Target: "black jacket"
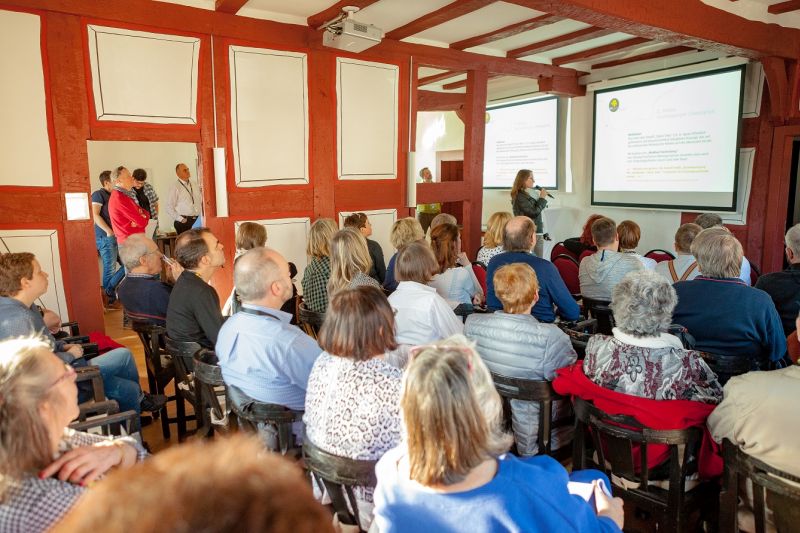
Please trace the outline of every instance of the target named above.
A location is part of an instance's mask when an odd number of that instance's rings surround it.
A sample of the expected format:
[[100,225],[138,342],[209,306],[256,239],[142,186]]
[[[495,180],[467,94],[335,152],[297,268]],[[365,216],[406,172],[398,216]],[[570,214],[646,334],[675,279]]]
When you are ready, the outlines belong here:
[[527,216],[533,220],[536,225],[536,233],[540,234],[545,233],[542,218],[542,212],[547,206],[547,200],[543,198],[535,198],[531,196],[525,191],[520,191],[512,202],[512,208],[514,216]]
[[768,293],[773,301],[780,316],[785,335],[795,331],[795,320],[800,309],[800,264],[792,264],[785,270],[781,272],[776,272],[760,276],[757,281],[755,287]]

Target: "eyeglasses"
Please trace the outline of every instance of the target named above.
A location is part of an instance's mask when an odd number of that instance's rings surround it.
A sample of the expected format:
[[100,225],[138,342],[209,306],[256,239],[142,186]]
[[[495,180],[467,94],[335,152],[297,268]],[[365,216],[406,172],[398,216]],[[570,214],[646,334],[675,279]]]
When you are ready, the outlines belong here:
[[76,375],[75,369],[71,365],[64,363],[65,372],[50,385],[47,389],[51,389],[55,387],[63,381],[70,379],[75,379]]

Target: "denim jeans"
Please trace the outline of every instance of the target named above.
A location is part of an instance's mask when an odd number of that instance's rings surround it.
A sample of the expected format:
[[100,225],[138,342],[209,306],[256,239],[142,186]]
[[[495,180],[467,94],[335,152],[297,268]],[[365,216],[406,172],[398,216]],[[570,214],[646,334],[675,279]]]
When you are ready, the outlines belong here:
[[121,411],[133,410],[140,414],[140,405],[143,395],[139,382],[139,374],[130,350],[126,348],[117,348],[90,360],[88,364],[98,366],[103,379],[104,390],[107,397],[118,402]]
[[114,269],[117,262],[118,248],[116,238],[113,236],[95,237],[96,245],[101,258],[103,271],[102,274],[102,285],[104,290],[108,296],[112,297],[112,302],[115,298],[114,294],[117,286],[126,274],[123,268],[119,268],[115,271]]

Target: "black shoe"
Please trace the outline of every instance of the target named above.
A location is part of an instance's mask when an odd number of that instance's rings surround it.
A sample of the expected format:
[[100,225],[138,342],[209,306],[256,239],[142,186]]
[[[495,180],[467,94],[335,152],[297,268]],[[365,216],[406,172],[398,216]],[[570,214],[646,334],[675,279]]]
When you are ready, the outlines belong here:
[[140,407],[142,411],[154,412],[162,409],[167,401],[166,396],[158,394],[152,395],[154,394],[144,393],[144,397],[140,403]]

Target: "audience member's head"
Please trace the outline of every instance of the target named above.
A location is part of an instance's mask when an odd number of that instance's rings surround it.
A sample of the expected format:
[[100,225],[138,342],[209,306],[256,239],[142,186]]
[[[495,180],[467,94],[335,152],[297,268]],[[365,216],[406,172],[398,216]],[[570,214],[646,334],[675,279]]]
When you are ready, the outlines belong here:
[[100,173],[99,178],[100,183],[101,187],[109,191],[113,188],[113,184],[111,178],[111,170],[105,170]]
[[403,246],[417,240],[425,239],[425,235],[419,222],[416,218],[411,217],[407,217],[395,221],[391,228],[390,237],[390,241],[393,247],[398,250]]
[[208,273],[208,277],[226,262],[222,244],[208,228],[197,228],[185,231],[176,239],[175,258],[184,269]]
[[345,289],[338,292],[330,299],[323,324],[318,335],[318,341],[321,348],[330,354],[362,361],[381,355],[396,349],[394,313],[383,291],[373,286],[361,286],[351,289]]
[[319,218],[311,226],[307,248],[307,254],[312,257],[321,258],[330,256],[330,242],[334,235],[338,230],[335,221],[329,218]]
[[133,171],[132,175],[134,182],[134,186],[138,188],[142,188],[147,179],[147,173],[143,168],[138,168]]
[[330,296],[341,290],[348,287],[359,272],[367,275],[372,265],[372,261],[368,249],[365,237],[358,231],[352,228],[345,228],[334,235],[331,241],[331,273],[328,283],[328,292]]
[[402,247],[401,247],[398,253],[395,265],[395,277],[398,282],[411,281],[426,285],[431,279],[434,274],[438,272],[438,263],[434,254],[427,242],[423,241],[414,241]]
[[702,213],[696,217],[694,223],[698,225],[704,229],[723,226],[723,222],[721,217],[717,214],[713,213]]
[[538,299],[539,284],[537,276],[532,267],[525,263],[512,263],[500,267],[495,273],[493,279],[495,293],[503,306],[503,311],[510,314],[530,314],[531,309]]
[[516,196],[527,189],[533,187],[533,172],[528,169],[522,169],[517,172],[510,192],[512,199],[516,199]]
[[62,324],[61,318],[58,314],[53,311],[49,309],[44,309],[42,315],[43,321],[48,330],[51,334],[55,335],[60,332]]
[[422,179],[424,183],[431,183],[433,178],[432,174],[429,168],[428,167],[424,167],[419,171],[419,175],[421,179]]
[[161,270],[161,254],[159,249],[155,242],[143,233],[139,233],[129,236],[119,247],[119,254],[125,268],[129,272],[148,274],[158,274]]
[[437,260],[439,266],[438,273],[442,273],[456,265],[456,261],[461,250],[460,233],[458,227],[452,224],[441,224],[432,230],[431,235],[431,247]]
[[358,231],[366,238],[372,236],[372,226],[366,214],[362,212],[356,212],[358,213],[353,213],[345,218],[342,225],[346,228],[352,228]]
[[707,277],[716,278],[737,278],[740,274],[743,255],[743,249],[736,237],[723,227],[714,227],[701,231],[695,238],[691,246],[691,251],[697,262],[699,270]]
[[582,232],[579,241],[586,246],[594,246],[594,241],[592,235],[591,229],[594,222],[599,219],[604,218],[603,215],[595,214],[591,214],[587,219],[583,227]]
[[453,215],[446,213],[440,213],[435,216],[431,222],[430,227],[431,231],[436,227],[441,224],[447,223],[451,224],[458,225],[457,219]]
[[134,180],[130,172],[125,166],[120,166],[115,168],[111,176],[114,185],[122,188],[127,190],[131,190],[134,184]]
[[507,252],[530,252],[533,248],[536,242],[536,225],[531,219],[525,216],[518,216],[510,219],[505,225],[503,232],[503,249]]
[[614,221],[607,217],[602,217],[594,221],[591,228],[592,238],[594,243],[597,248],[601,248],[610,249],[615,251],[618,249],[619,241],[616,229],[616,225]]
[[703,229],[702,227],[694,223],[686,223],[679,227],[675,235],[675,241],[674,246],[677,253],[685,255],[691,254],[691,245],[695,238]]
[[27,476],[34,476],[52,462],[61,437],[68,424],[78,416],[77,389],[75,382],[75,371],[55,356],[47,343],[37,338],[20,338],[0,342],[0,498],[13,482]]
[[494,248],[503,245],[503,231],[507,222],[512,218],[512,214],[508,212],[494,212],[487,221],[487,228],[483,240],[483,246],[487,248]]
[[29,306],[37,298],[47,291],[48,283],[48,275],[44,272],[33,254],[25,252],[19,253],[9,253],[0,255],[0,296],[23,298],[26,302],[30,300]]
[[636,222],[629,220],[624,220],[617,227],[617,231],[619,242],[619,249],[622,251],[630,251],[635,250],[639,243],[641,236],[641,231],[639,226]]
[[788,260],[790,264],[800,263],[800,224],[796,224],[787,231],[785,236],[786,254]]
[[470,343],[463,336],[455,336],[437,343],[411,350],[411,359],[404,378],[401,405],[405,430],[411,479],[425,486],[451,485],[463,480],[473,469],[484,461],[505,453],[509,449],[511,438],[502,431],[502,403],[487,368]]
[[239,227],[237,231],[235,241],[236,249],[244,251],[259,247],[265,247],[267,240],[267,231],[264,225],[253,222],[243,222]]
[[234,271],[234,282],[237,292],[243,303],[252,303],[275,309],[280,309],[282,305],[293,296],[293,287],[288,263],[282,255],[276,251],[265,247],[257,247],[246,252],[235,262]]
[[53,531],[63,533],[93,533],[99,531],[111,533],[149,533],[155,531],[169,531],[178,533],[203,532],[233,533],[255,531],[288,531],[304,533],[333,532],[331,516],[314,498],[310,486],[297,465],[277,454],[265,452],[263,446],[256,438],[238,435],[224,439],[202,440],[170,448],[127,470],[114,472],[87,493],[74,510]]
[[671,323],[672,313],[677,303],[677,295],[671,284],[661,275],[651,270],[642,270],[627,273],[620,282],[614,287],[610,306],[613,312],[616,325],[622,332],[637,337],[658,336],[662,331],[666,331]]

